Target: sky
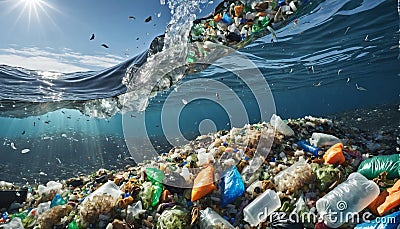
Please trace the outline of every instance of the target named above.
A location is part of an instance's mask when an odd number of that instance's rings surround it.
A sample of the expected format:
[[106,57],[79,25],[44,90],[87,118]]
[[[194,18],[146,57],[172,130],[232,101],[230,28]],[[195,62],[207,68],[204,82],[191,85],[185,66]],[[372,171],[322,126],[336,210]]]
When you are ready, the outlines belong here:
[[[23,67],[29,69],[62,72],[70,72],[94,70],[100,70],[117,64],[142,52],[149,47],[151,40],[158,35],[163,34],[171,18],[170,11],[167,5],[161,5],[160,0],[121,0],[115,1],[97,0],[0,0],[0,60],[0,64]],[[146,24],[145,20],[151,15],[152,20]],[[91,33],[95,33],[95,38],[90,41]],[[110,48],[105,48],[101,46],[104,42]]]

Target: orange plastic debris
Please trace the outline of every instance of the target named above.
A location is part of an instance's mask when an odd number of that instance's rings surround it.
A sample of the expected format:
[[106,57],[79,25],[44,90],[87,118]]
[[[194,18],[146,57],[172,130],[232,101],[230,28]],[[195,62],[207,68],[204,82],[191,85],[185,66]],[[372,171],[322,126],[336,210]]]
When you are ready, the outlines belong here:
[[389,194],[386,190],[384,191],[382,191],[379,195],[368,207],[368,208],[372,213],[376,215],[380,215],[377,209],[378,207],[384,203],[386,198]]
[[343,152],[343,144],[341,143],[336,143],[336,144],[329,148],[323,157],[325,162],[325,163],[332,164],[341,164],[345,162],[345,158]]
[[243,5],[238,5],[240,6],[236,6],[234,7],[235,15],[236,17],[240,17],[242,15],[243,11]]
[[383,203],[377,208],[377,210],[380,216],[381,216],[388,212],[392,209],[400,205],[400,180],[398,180],[394,185],[393,187],[387,189],[388,195]]
[[218,14],[214,16],[214,20],[215,22],[219,22],[222,18],[222,15],[220,14]]
[[216,189],[216,188],[214,184],[214,169],[212,165],[211,165],[202,170],[196,177],[194,181],[194,183],[191,195],[191,201],[195,201],[203,197],[211,192]]

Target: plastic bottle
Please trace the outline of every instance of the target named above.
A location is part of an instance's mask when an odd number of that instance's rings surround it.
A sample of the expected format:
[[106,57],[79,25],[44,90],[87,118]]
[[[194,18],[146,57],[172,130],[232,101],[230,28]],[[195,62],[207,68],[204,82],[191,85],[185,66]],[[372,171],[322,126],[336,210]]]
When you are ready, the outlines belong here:
[[327,194],[316,202],[316,207],[319,213],[322,217],[326,225],[331,228],[335,228],[339,227],[346,222],[350,222],[354,216],[358,216],[358,213],[365,208],[379,195],[380,191],[379,186],[359,173],[355,172],[350,175],[346,181],[340,184]]
[[205,210],[201,210],[200,213],[200,229],[223,228],[225,228],[234,229],[234,228],[230,223],[209,207],[208,206]]
[[255,199],[248,205],[243,209],[244,215],[244,220],[250,224],[252,226],[256,226],[261,222],[265,221],[268,216],[279,208],[281,207],[281,202],[278,195],[275,191],[269,189]]
[[297,142],[297,145],[303,149],[304,151],[312,153],[314,156],[319,157],[317,156],[322,155],[322,150],[320,148],[316,147],[313,146],[306,141],[304,140],[300,140],[302,141]]
[[231,25],[233,22],[233,20],[228,14],[224,13],[225,14],[221,17],[223,18],[220,20],[226,24]]
[[[284,122],[283,121],[280,117],[275,114],[273,114],[271,118],[270,123],[277,131],[286,136],[292,136],[294,135],[294,131]],[[254,24],[253,27],[254,29]]]
[[332,135],[321,133],[313,133],[310,139],[310,143],[313,145],[317,147],[330,146],[331,146],[337,143],[341,143],[340,139]]

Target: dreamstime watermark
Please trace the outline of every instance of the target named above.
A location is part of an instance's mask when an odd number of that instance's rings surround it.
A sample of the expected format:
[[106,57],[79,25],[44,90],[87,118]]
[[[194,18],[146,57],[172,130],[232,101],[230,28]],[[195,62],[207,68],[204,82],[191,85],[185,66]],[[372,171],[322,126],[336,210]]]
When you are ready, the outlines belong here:
[[[135,72],[123,102],[124,105],[131,103],[133,108],[146,107],[148,100],[156,94],[168,90],[171,86],[175,87],[163,100],[161,110],[149,112],[125,112],[122,118],[124,135],[130,154],[136,163],[156,158],[160,152],[155,141],[151,138],[158,135],[158,139],[166,139],[172,147],[178,147],[186,144],[190,141],[185,138],[181,129],[185,122],[180,119],[184,108],[193,102],[200,100],[207,100],[219,105],[224,111],[229,119],[229,127],[242,127],[250,122],[247,108],[244,99],[241,94],[234,90],[226,83],[217,76],[196,78],[179,82],[188,73],[204,69],[207,66],[213,65],[215,74],[234,74],[240,84],[244,85],[256,102],[258,112],[260,116],[259,121],[269,121],[272,115],[276,113],[274,99],[266,79],[254,63],[244,55],[231,48],[213,43],[189,43],[187,47],[178,46],[167,49],[154,55]],[[249,162],[247,173],[253,173],[261,166],[269,152],[273,142],[275,129],[269,128],[262,131],[255,155]],[[208,111],[211,117],[199,122],[199,133],[204,134],[204,126],[208,126],[205,131],[212,132],[217,131],[212,115],[213,111]],[[160,131],[153,135],[155,121],[161,121],[161,125],[156,124]],[[216,160],[213,164],[217,171],[219,166]]]
[[365,212],[361,213],[352,211],[346,211],[348,207],[346,201],[338,201],[336,205],[338,211],[334,211],[328,208],[328,211],[321,214],[310,212],[305,211],[301,213],[294,211],[292,213],[280,212],[272,212],[266,207],[263,212],[259,212],[257,217],[260,222],[264,222],[268,220],[270,222],[283,221],[289,223],[301,223],[305,224],[309,223],[313,224],[319,222],[323,222],[329,226],[339,227],[341,225],[345,223],[354,224],[364,223],[369,223],[373,220],[374,223],[379,224],[381,223],[386,224],[396,224],[396,217],[375,217],[371,212]]

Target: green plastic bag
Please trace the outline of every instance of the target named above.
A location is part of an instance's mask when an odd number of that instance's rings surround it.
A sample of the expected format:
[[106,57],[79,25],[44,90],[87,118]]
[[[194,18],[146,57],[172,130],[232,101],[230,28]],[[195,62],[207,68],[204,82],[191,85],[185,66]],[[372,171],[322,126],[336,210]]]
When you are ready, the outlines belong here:
[[388,156],[386,155],[376,156],[363,161],[359,166],[357,171],[369,179],[371,179],[375,178],[381,173],[385,171],[389,172],[388,173],[387,178],[390,179],[400,178],[400,154],[394,154]]

